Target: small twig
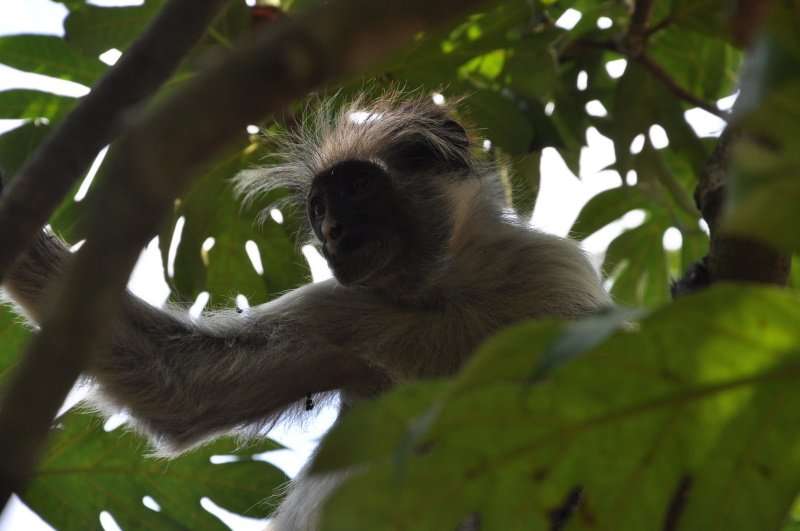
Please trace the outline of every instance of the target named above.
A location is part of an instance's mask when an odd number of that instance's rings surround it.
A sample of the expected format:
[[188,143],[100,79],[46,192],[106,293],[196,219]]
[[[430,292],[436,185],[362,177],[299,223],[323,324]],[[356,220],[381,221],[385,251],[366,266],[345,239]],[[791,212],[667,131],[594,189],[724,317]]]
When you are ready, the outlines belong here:
[[673,22],[673,18],[668,15],[651,27],[646,30],[646,37],[649,39],[653,34],[657,33],[670,26]]
[[664,69],[644,53],[634,59],[650,71],[652,75],[663,84],[677,97],[718,117],[727,122],[729,118],[728,113],[694,95],[679,85],[671,77]]
[[202,36],[225,0],[171,0],[143,33],[91,91],[37,149],[9,185],[0,199],[0,279],[29,244],[76,181],[84,175],[97,153],[119,133],[120,118],[129,110],[152,95],[175,70],[184,56]]
[[588,39],[576,39],[562,52],[562,56],[569,57],[575,48],[585,47],[612,51],[626,56],[628,60],[633,60],[638,62],[646,68],[677,97],[704,110],[717,116],[727,122],[729,118],[728,113],[701,99],[682,87],[659,65],[647,55],[643,53],[636,56],[621,43],[610,41],[600,41]]

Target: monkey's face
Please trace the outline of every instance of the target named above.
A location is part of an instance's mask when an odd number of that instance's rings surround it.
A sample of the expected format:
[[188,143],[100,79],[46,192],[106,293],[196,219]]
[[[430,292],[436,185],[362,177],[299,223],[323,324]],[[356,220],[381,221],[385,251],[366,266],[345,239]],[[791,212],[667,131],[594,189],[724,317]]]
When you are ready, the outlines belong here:
[[314,177],[307,200],[307,212],[312,227],[321,244],[322,252],[337,279],[343,284],[378,285],[382,284],[395,261],[413,244],[414,231],[399,196],[393,186],[391,177],[386,170],[376,163],[362,160],[347,160],[338,163]]

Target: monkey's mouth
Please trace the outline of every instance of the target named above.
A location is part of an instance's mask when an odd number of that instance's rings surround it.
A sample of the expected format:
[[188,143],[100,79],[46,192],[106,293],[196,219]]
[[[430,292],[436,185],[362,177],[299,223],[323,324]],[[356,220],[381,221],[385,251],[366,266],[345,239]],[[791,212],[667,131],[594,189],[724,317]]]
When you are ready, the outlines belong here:
[[370,279],[378,274],[391,260],[391,253],[387,252],[388,244],[380,234],[374,233],[361,232],[347,236],[330,249],[327,243],[322,246],[324,256],[337,280],[344,285],[367,283]]

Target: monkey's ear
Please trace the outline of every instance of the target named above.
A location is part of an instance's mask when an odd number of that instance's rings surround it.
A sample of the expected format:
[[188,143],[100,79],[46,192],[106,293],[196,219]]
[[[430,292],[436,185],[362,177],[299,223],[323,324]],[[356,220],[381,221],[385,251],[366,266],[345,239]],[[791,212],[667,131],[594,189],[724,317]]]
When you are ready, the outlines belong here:
[[447,119],[431,134],[416,134],[408,136],[390,148],[387,158],[390,165],[403,171],[416,171],[426,169],[432,169],[440,171],[455,171],[467,169],[468,167],[470,141],[467,132],[460,124],[453,120]]

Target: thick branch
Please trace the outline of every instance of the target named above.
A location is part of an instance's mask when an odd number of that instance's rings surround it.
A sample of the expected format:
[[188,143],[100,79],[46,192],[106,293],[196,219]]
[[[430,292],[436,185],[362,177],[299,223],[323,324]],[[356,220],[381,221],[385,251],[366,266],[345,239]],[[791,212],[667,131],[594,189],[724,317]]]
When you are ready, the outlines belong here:
[[153,94],[174,71],[186,54],[201,37],[225,0],[171,0],[138,39],[74,110],[40,146],[8,186],[0,201],[0,279],[16,259],[29,244],[76,181],[84,175],[97,153],[117,135],[123,114]]
[[733,281],[765,283],[783,285],[787,283],[791,264],[790,257],[757,240],[726,234],[720,230],[719,223],[722,217],[725,200],[725,189],[729,168],[732,147],[739,135],[734,128],[729,127],[722,135],[708,163],[695,192],[696,201],[710,229],[710,247],[707,263],[711,281]]
[[780,285],[786,285],[790,274],[791,257],[783,254],[763,242],[750,238],[727,234],[719,228],[724,213],[726,192],[732,148],[740,134],[734,126],[729,126],[722,134],[706,166],[695,191],[695,200],[710,230],[710,243],[708,255],[701,261],[692,265],[682,278],[673,285],[673,296],[679,296],[697,291],[719,281],[752,282]]
[[106,179],[99,184],[91,204],[88,240],[77,255],[48,314],[44,316],[42,330],[30,345],[0,410],[0,500],[21,487],[30,474],[54,414],[91,353],[103,347],[110,325],[109,316],[115,316],[126,282],[140,249],[157,229],[176,196],[184,190],[192,176],[249,123],[278,110],[326,82],[357,74],[406,42],[418,31],[439,25],[484,2],[480,0],[409,0],[398,10],[394,5],[372,0],[353,0],[323,7],[295,20],[284,20],[271,26],[251,43],[187,85],[183,90],[138,116],[119,142]]
[[647,28],[653,6],[653,0],[636,0],[628,29],[628,38],[637,41],[643,45],[648,33]]

